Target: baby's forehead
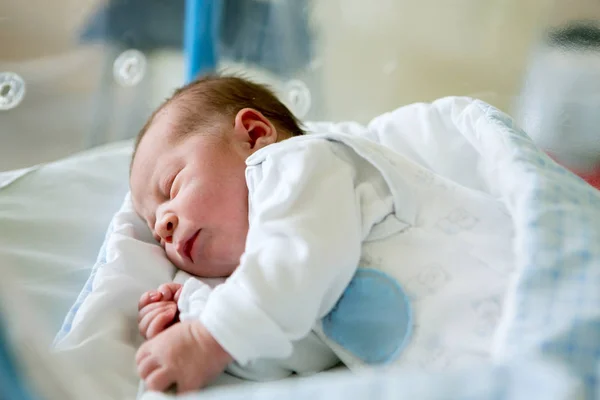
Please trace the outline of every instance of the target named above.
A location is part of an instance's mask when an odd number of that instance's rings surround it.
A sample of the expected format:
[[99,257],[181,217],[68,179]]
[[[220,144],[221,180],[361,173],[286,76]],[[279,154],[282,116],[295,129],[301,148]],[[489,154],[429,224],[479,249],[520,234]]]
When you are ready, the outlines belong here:
[[150,127],[154,134],[160,135],[164,142],[169,148],[177,146],[190,137],[193,132],[204,120],[205,116],[200,116],[196,105],[189,105],[184,99],[180,99],[164,106],[155,116]]
[[137,189],[144,186],[138,184],[141,182],[149,183],[160,163],[163,156],[167,154],[175,148],[175,144],[171,137],[171,124],[168,115],[158,115],[157,113],[155,120],[152,121],[144,135],[139,142],[134,154],[131,167],[130,182],[132,189],[137,192]]
[[185,111],[178,107],[176,103],[165,105],[160,111],[158,111],[155,115],[145,135],[153,134],[157,135],[167,144],[173,144],[179,137],[178,133],[181,129],[182,123],[186,118]]

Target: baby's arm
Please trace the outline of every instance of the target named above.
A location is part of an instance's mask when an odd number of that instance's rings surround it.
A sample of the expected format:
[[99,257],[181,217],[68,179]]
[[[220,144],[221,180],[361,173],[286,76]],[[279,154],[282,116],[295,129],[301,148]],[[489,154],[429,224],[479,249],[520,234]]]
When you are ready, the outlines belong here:
[[[287,360],[273,359],[265,359],[257,360],[247,365],[241,365],[235,362],[228,365],[226,372],[236,377],[256,381],[265,381],[282,379],[296,373],[308,373],[321,371],[337,363],[337,357],[313,334],[314,336],[294,344],[294,356]],[[213,289],[210,285],[196,278],[190,278],[185,281],[178,301],[179,317],[180,321],[199,321]],[[311,354],[310,361],[306,360],[307,354]]]
[[360,191],[354,188],[357,172],[352,164],[339,156],[332,149],[333,144],[322,142],[308,142],[307,147],[273,154],[262,163],[259,178],[252,182],[252,165],[249,172],[252,211],[245,252],[238,268],[226,283],[214,289],[206,304],[201,321],[222,347],[241,365],[253,360],[267,358],[284,359],[293,352],[292,342],[306,336],[318,321],[331,310],[349,283],[359,264],[363,231],[360,204]]
[[177,306],[179,310],[179,319],[182,321],[199,321],[212,290],[211,286],[196,278],[188,278],[183,285],[180,291],[180,295],[177,302]]

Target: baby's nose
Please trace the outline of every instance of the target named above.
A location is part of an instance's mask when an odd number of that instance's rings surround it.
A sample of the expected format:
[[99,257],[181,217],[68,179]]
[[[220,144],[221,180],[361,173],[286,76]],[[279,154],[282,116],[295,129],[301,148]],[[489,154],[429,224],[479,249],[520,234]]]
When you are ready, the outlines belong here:
[[173,214],[166,214],[161,220],[159,224],[157,225],[156,230],[157,234],[167,243],[172,243],[172,237],[174,232],[177,227],[178,221],[177,217]]

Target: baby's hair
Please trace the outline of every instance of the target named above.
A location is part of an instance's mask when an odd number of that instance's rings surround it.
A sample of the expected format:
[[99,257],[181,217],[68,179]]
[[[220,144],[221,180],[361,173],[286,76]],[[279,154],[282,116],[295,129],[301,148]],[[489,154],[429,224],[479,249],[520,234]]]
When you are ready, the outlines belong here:
[[282,139],[293,136],[304,135],[301,123],[267,86],[253,82],[248,79],[236,76],[226,76],[214,74],[203,76],[176,90],[173,95],[160,105],[152,114],[139,133],[135,141],[132,163],[136,153],[138,146],[156,117],[171,104],[177,104],[178,109],[183,112],[175,127],[177,138],[184,137],[196,131],[198,127],[204,126],[209,127],[216,126],[226,118],[234,118],[238,111],[245,108],[252,108],[263,114],[277,129]]

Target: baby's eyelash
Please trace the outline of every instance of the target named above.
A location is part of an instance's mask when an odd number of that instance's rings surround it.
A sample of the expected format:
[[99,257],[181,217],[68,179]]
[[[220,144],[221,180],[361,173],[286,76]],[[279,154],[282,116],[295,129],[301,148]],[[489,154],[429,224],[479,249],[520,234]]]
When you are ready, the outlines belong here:
[[173,174],[168,180],[165,186],[164,190],[164,194],[165,198],[169,198],[171,197],[170,195],[173,184],[177,175],[178,174]]
[[179,189],[175,190],[175,183],[178,179],[179,175],[181,171],[178,171],[177,173],[172,176],[174,177],[170,180],[170,184],[168,188],[167,197],[172,200],[176,195]]
[[169,198],[172,199],[174,198],[174,184],[177,177],[177,175],[175,175],[170,185],[168,195],[169,193]]

